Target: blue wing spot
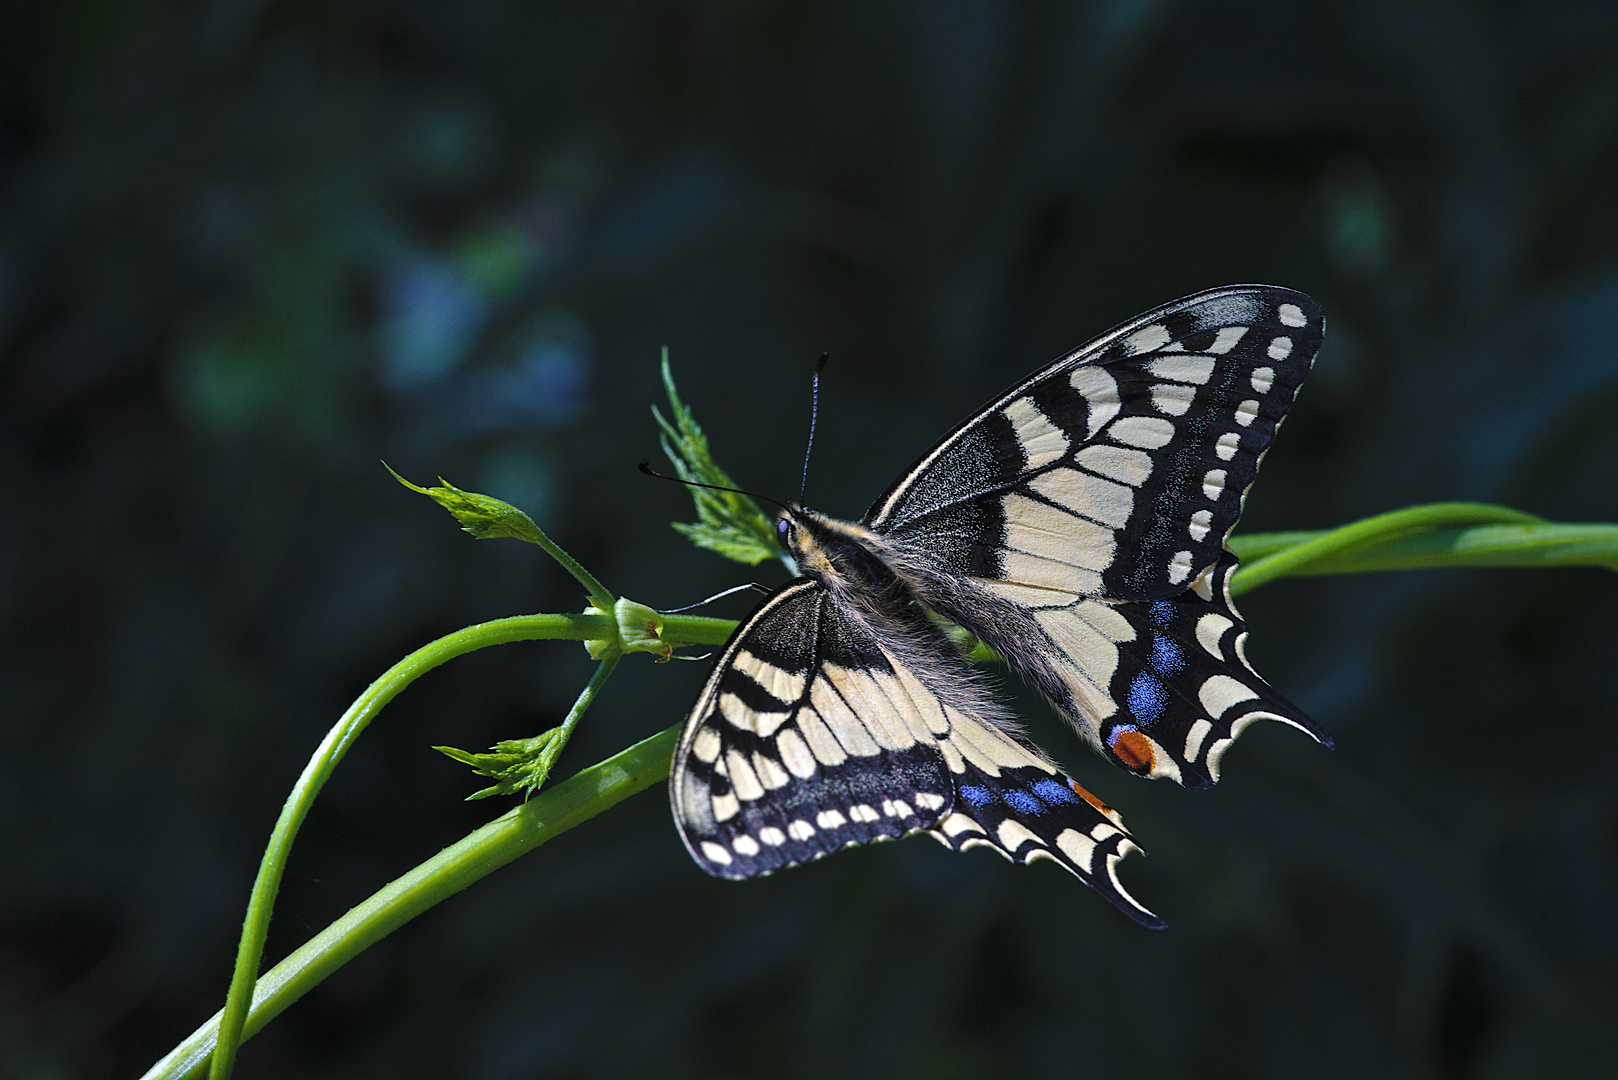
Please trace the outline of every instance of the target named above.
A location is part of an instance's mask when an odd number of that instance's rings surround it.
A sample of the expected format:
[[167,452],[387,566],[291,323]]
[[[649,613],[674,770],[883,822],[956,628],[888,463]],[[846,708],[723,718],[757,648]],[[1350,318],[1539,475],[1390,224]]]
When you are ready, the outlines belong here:
[[1037,815],[1043,812],[1045,808],[1033,795],[1026,791],[1015,789],[1009,789],[1002,792],[1003,799],[1017,811],[1025,815]]
[[961,796],[974,806],[983,806],[995,801],[994,792],[985,787],[974,785],[961,785],[957,790]]
[[1134,676],[1126,696],[1126,703],[1130,712],[1136,719],[1149,723],[1154,723],[1160,720],[1166,708],[1168,697],[1167,690],[1157,678],[1148,672],[1142,671]]
[[1068,786],[1048,778],[1043,778],[1031,785],[1031,790],[1048,804],[1065,804],[1079,801],[1078,797]]
[[1159,600],[1151,602],[1148,606],[1148,614],[1152,621],[1159,626],[1167,626],[1173,621],[1175,614],[1175,605],[1170,600]]
[[1153,671],[1161,675],[1174,675],[1185,669],[1186,665],[1185,655],[1179,643],[1160,631],[1154,631],[1151,654],[1148,662]]

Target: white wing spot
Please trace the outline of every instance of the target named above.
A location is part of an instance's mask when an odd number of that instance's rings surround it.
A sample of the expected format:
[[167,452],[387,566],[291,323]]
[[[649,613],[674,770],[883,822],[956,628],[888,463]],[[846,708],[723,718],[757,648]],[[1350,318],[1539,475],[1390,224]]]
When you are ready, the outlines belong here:
[[1256,393],[1263,395],[1269,393],[1273,383],[1275,373],[1274,368],[1266,367],[1255,368],[1250,377],[1251,384]]
[[700,761],[711,765],[717,758],[722,749],[722,741],[717,732],[710,726],[702,726],[693,739],[691,751]]
[[1207,535],[1211,528],[1212,516],[1211,510],[1199,510],[1192,514],[1188,527],[1188,531],[1194,542],[1200,543]]
[[1289,356],[1293,346],[1291,338],[1286,336],[1278,336],[1272,340],[1267,350],[1267,355],[1272,359],[1278,361],[1284,360]]
[[759,831],[759,839],[771,847],[778,847],[785,843],[787,838],[785,833],[773,826],[766,826]]
[[1214,370],[1215,360],[1211,357],[1197,355],[1189,355],[1181,357],[1162,357],[1147,364],[1148,371],[1156,377],[1189,384],[1202,385],[1206,384]]
[[[1058,468],[1035,477],[1028,485],[1034,492],[1072,511],[1105,525],[1120,528],[1125,525],[1133,509],[1134,489],[1074,469]],[[1008,510],[1013,497],[1008,496],[1004,503]]]
[[732,749],[725,756],[727,767],[727,775],[737,796],[746,801],[754,801],[762,797],[765,791],[750,763],[739,751]]
[[710,861],[719,865],[729,865],[733,860],[729,852],[722,846],[711,841],[702,841],[701,846],[703,853]]
[[739,802],[736,796],[730,792],[724,795],[713,796],[712,801],[712,809],[715,820],[721,822],[728,820],[739,812]]
[[1184,415],[1189,409],[1195,394],[1195,387],[1179,384],[1165,384],[1152,387],[1151,396],[1154,407],[1167,415],[1176,416]]
[[811,708],[804,708],[798,713],[797,726],[798,730],[803,736],[811,752],[819,763],[826,766],[837,766],[847,760],[848,755],[816,711]]
[[791,672],[758,658],[745,649],[737,650],[732,662],[732,667],[746,674],[778,700],[784,703],[799,700],[806,684],[806,674],[799,672]]
[[1120,443],[1148,450],[1159,449],[1173,439],[1174,429],[1173,422],[1155,417],[1131,416],[1117,419],[1108,430],[1109,437]]
[[781,731],[776,740],[776,747],[783,763],[790,772],[801,779],[807,779],[817,771],[817,763],[815,757],[799,732],[791,727]]
[[1289,303],[1280,305],[1278,309],[1279,320],[1283,325],[1291,327],[1302,327],[1307,325],[1307,320],[1299,306]]
[[732,847],[737,853],[749,858],[757,856],[761,850],[757,841],[747,835],[742,835],[733,840]]
[[1058,849],[1088,874],[1091,870],[1092,859],[1096,844],[1090,837],[1070,827],[1058,835],[1056,842]]
[[1217,502],[1224,488],[1226,479],[1226,470],[1215,469],[1206,472],[1203,482],[1203,490],[1205,497],[1212,501]]
[[945,799],[938,794],[926,792],[917,792],[914,797],[916,804],[925,810],[933,811],[941,809],[945,803]]
[[1195,631],[1198,641],[1209,654],[1217,658],[1223,659],[1219,644],[1224,634],[1235,625],[1231,620],[1217,613],[1207,613],[1199,618]]
[[1258,698],[1258,693],[1245,684],[1230,676],[1221,674],[1212,676],[1205,680],[1198,691],[1199,701],[1210,716],[1219,717],[1231,707],[1244,701]]
[[1075,369],[1069,378],[1070,383],[1087,401],[1089,408],[1087,431],[1088,437],[1094,437],[1097,432],[1117,415],[1121,405],[1117,383],[1110,374],[1103,369],[1093,365],[1084,365]]
[[797,819],[789,824],[787,831],[792,838],[803,842],[813,836],[816,830],[807,820]]
[[1182,776],[1177,762],[1157,740],[1147,737],[1146,741],[1150,744],[1153,754],[1154,761],[1149,776],[1154,779],[1161,778],[1170,779],[1176,783],[1182,783]]
[[1152,458],[1142,451],[1096,444],[1092,444],[1081,449],[1076,456],[1077,463],[1089,471],[1138,487],[1146,481],[1152,470]]
[[996,838],[1005,849],[1014,853],[1023,845],[1030,843],[1043,847],[1042,843],[1034,833],[1018,821],[1008,818],[999,825]]
[[1002,414],[1013,426],[1016,437],[1025,457],[1026,468],[1033,469],[1049,464],[1063,457],[1069,448],[1070,443],[1065,433],[1053,424],[1034,402],[1027,398],[1019,398],[1003,410]]
[[726,692],[720,695],[718,702],[718,711],[736,729],[757,733],[766,737],[772,735],[791,715],[787,712],[763,712],[754,710],[733,693]]
[[1137,355],[1162,348],[1172,340],[1164,324],[1154,324],[1137,331],[1126,338],[1122,344],[1129,355]]
[[958,811],[950,814],[941,821],[940,827],[947,836],[954,837],[967,832],[983,833],[983,829],[977,822],[963,813]]
[[840,828],[847,823],[847,819],[836,809],[820,811],[816,816],[816,823],[820,828],[829,830]]
[[856,804],[849,809],[849,817],[855,822],[873,822],[879,820],[880,816],[871,806],[864,804]]
[[1190,575],[1192,567],[1192,553],[1188,551],[1180,551],[1173,556],[1168,566],[1167,572],[1170,583],[1177,585],[1185,581]]
[[785,769],[770,756],[761,752],[755,752],[753,756],[753,763],[761,782],[767,790],[775,790],[784,786],[790,781],[790,777]]
[[1219,330],[1215,340],[1208,350],[1209,352],[1222,355],[1229,352],[1247,332],[1248,327],[1242,326],[1226,327]]
[[1218,438],[1215,447],[1215,453],[1218,458],[1225,461],[1232,460],[1239,446],[1240,437],[1238,433],[1228,432]]
[[1200,752],[1204,741],[1213,728],[1212,724],[1208,720],[1199,718],[1189,729],[1186,740],[1184,758],[1188,761],[1195,762]]
[[1258,415],[1259,403],[1254,400],[1243,400],[1235,409],[1235,420],[1241,427],[1248,427]]

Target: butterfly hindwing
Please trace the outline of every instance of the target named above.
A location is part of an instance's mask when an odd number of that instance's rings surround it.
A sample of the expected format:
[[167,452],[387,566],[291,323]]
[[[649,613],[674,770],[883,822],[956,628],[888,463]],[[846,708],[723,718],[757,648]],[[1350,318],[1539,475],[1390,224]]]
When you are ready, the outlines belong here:
[[1049,664],[1072,697],[1047,692],[1114,763],[1143,775],[1171,779],[1189,788],[1206,788],[1218,779],[1220,757],[1244,728],[1259,718],[1275,719],[1301,729],[1329,747],[1332,740],[1308,716],[1272,689],[1249,665],[1244,654],[1246,626],[1230,601],[1228,583],[1238,561],[1228,550],[1192,587],[1171,597],[1145,602],[1108,603],[1090,600],[1032,608],[1033,617],[1055,645]]
[[[1132,919],[1150,928],[1161,929],[1165,923],[1128,894],[1117,876],[1117,863],[1130,852],[1140,850],[1125,829],[1119,815],[1035,753],[997,729],[979,725],[969,731],[974,748],[963,760],[949,754],[955,795],[954,806],[929,833],[957,852],[983,846],[1015,862],[1030,864],[1041,859],[1055,862],[1095,889]],[[968,741],[958,733],[952,741],[958,746]]]
[[1149,600],[1177,594],[1217,560],[1263,455],[1318,350],[1324,324],[1318,306],[1302,293],[1266,286],[1238,286],[1194,295],[1134,319],[1030,377],[972,416],[918,461],[866,514],[868,527],[924,551],[948,572],[1113,600]]

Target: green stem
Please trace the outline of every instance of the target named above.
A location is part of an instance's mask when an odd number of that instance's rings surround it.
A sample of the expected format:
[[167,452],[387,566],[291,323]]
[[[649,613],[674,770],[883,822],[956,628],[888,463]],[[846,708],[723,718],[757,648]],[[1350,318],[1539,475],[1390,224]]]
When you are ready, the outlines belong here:
[[610,651],[602,658],[587,685],[577,698],[548,749],[548,760],[554,762],[565,747],[580,719],[588,709],[600,689],[615,669],[623,654],[616,651]]
[[738,624],[737,620],[685,615],[664,615],[663,620],[662,639],[672,644],[708,644],[717,645],[725,643]]
[[611,612],[616,598],[596,578],[570,555],[552,541],[538,526],[534,525],[535,536],[531,539],[552,557],[585,588],[593,606],[604,612]]
[[232,979],[220,1021],[218,1049],[210,1069],[211,1080],[223,1080],[230,1075],[257,976],[272,909],[292,843],[316,796],[344,754],[381,708],[423,673],[457,656],[489,646],[522,640],[603,638],[617,635],[616,624],[609,615],[542,614],[507,618],[471,626],[434,641],[402,659],[368,687],[329,732],[293,788],[273,830],[252,889]]
[[[435,905],[539,845],[667,777],[671,753],[678,734],[677,724],[539,794],[462,839],[363,901],[259,979],[240,1035],[247,1038],[359,953]],[[143,1080],[192,1080],[201,1076],[218,1040],[223,1016],[220,1012],[150,1069]]]
[[1231,589],[1237,596],[1284,575],[1303,576],[1460,566],[1592,566],[1618,570],[1618,524],[1556,524],[1510,508],[1474,503],[1443,503],[1409,508],[1380,515],[1328,531],[1257,534],[1232,538],[1231,547],[1247,562],[1234,574]]

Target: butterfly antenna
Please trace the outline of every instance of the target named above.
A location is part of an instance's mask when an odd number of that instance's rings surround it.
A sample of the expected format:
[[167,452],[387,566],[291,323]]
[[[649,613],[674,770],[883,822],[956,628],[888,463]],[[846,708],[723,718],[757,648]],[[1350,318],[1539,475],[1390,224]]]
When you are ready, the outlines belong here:
[[750,582],[727,589],[694,603],[672,609],[658,609],[658,613],[666,615],[684,612],[709,604],[719,599],[741,592],[751,590],[766,593],[770,590],[759,584]]
[[651,468],[648,460],[644,459],[639,462],[639,471],[648,476],[694,487],[740,494],[771,503],[792,514],[793,508],[784,503],[767,496],[737,488],[711,484],[683,479],[678,477],[661,473]]
[[820,376],[829,359],[829,352],[823,352],[814,367],[812,375],[811,404],[811,418],[808,442],[805,454],[800,491],[799,503],[802,504],[806,493],[807,483],[807,473],[810,455],[812,451],[818,415],[818,392]]

